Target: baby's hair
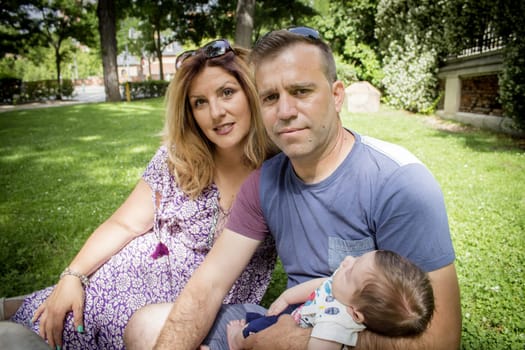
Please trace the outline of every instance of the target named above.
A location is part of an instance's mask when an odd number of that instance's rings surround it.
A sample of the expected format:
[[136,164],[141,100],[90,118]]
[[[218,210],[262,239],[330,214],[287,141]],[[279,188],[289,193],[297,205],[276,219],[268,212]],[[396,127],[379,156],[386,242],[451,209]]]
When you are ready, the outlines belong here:
[[370,331],[389,336],[411,336],[420,334],[426,330],[434,312],[434,301],[433,290],[427,274],[407,259],[391,251],[379,250],[374,253],[374,276],[367,279],[362,289],[356,293],[353,299],[355,308],[364,315],[364,323]]

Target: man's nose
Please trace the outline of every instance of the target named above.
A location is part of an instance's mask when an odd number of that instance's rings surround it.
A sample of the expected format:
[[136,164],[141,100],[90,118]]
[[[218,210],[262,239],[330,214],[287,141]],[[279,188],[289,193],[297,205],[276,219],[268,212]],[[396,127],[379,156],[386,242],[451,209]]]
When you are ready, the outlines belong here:
[[296,101],[291,95],[287,94],[281,94],[279,99],[277,116],[281,119],[289,119],[295,117],[297,114]]

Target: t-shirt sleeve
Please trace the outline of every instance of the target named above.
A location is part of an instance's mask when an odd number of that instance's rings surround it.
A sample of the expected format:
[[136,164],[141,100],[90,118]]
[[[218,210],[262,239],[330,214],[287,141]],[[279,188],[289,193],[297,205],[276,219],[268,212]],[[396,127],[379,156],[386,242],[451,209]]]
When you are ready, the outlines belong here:
[[260,177],[260,169],[257,169],[246,179],[241,188],[232,207],[231,213],[227,223],[226,228],[237,233],[256,240],[262,241],[269,232],[268,227],[264,218],[261,206],[259,191]]
[[156,153],[149,163],[144,172],[142,178],[154,191],[158,192],[162,192],[163,184],[166,178],[166,176],[170,176],[167,159],[168,159],[167,150],[165,146],[161,146]]
[[344,325],[339,323],[332,320],[325,321],[323,320],[317,322],[314,326],[312,331],[311,336],[312,337],[324,340],[331,341],[350,346],[355,346],[357,342],[358,332],[362,331],[365,327],[360,324]]
[[410,164],[399,168],[383,187],[375,216],[376,226],[376,237],[378,249],[385,249],[394,251],[406,257],[427,272],[432,271],[452,263],[455,258],[454,250],[452,245],[443,194],[437,182],[427,168],[421,164]]

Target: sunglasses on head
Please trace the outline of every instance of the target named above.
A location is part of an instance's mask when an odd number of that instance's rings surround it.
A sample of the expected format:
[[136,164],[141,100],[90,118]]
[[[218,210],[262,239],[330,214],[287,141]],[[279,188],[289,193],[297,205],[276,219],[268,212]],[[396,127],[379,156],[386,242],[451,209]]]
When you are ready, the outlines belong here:
[[[290,27],[285,30],[293,34],[297,35],[316,41],[322,41],[321,37],[318,31],[312,28],[304,26],[301,26],[297,27]],[[257,41],[253,47],[257,47],[259,43],[269,35],[276,31],[270,31],[257,40]]]
[[312,28],[303,26],[299,26],[301,27],[291,27],[287,29],[288,32],[315,40],[321,40],[321,37],[318,31]]
[[198,49],[194,50],[189,50],[184,52],[177,56],[176,63],[176,69],[179,69],[180,67],[186,59],[195,55],[201,52],[205,54],[203,55],[208,59],[219,57],[231,51],[234,52],[234,50],[226,39],[219,39],[210,42]]

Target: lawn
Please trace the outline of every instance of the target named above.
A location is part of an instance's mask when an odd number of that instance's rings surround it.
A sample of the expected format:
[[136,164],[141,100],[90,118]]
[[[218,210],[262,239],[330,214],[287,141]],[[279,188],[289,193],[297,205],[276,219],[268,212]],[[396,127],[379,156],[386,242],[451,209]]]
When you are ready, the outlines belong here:
[[[160,99],[145,101],[113,104],[103,103],[0,113],[0,296],[23,294],[53,284],[60,273],[96,226],[109,216],[129,193],[159,145],[158,132],[162,129],[163,105]],[[456,264],[461,288],[463,319],[462,349],[525,349],[525,141],[474,129],[434,118],[386,109],[378,113],[368,115],[343,113],[343,121],[346,126],[361,133],[403,145],[419,157],[433,172],[444,192],[457,259]],[[278,270],[265,302],[272,299],[282,288],[282,271]]]

